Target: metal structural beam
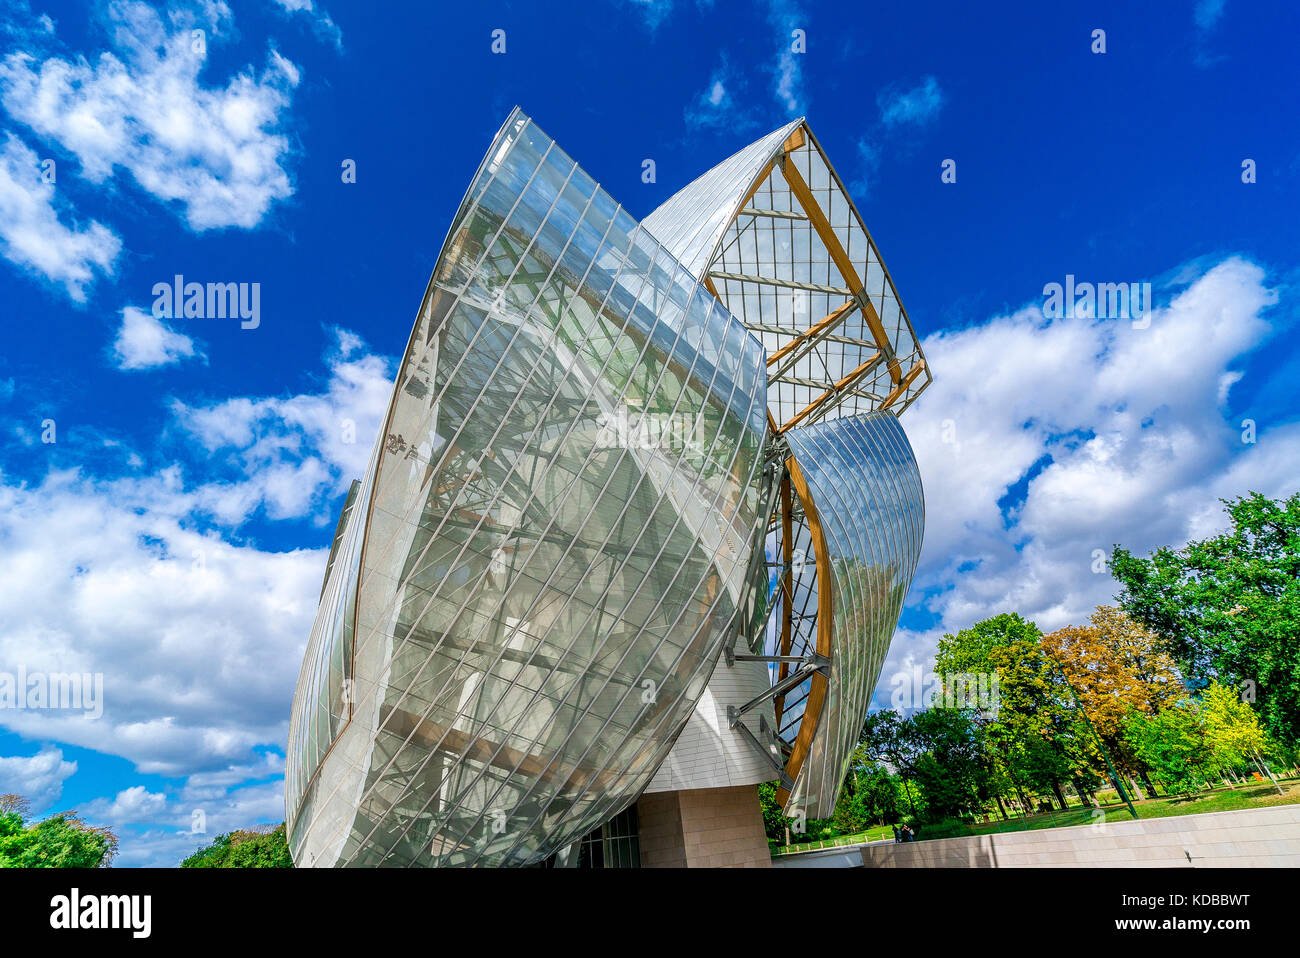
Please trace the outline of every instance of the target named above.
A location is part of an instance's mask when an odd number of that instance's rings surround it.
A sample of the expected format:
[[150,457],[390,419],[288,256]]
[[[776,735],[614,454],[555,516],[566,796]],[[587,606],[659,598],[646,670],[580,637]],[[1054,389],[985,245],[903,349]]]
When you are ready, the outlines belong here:
[[841,296],[853,296],[852,290],[838,286],[826,285],[745,274],[739,274],[718,270],[710,270],[708,274],[709,279],[719,279],[737,282],[771,286],[789,289],[826,293]]
[[807,216],[801,212],[793,211],[787,211],[768,209],[746,208],[740,210],[738,215],[746,215],[756,217],[762,217],[797,220],[807,220]]

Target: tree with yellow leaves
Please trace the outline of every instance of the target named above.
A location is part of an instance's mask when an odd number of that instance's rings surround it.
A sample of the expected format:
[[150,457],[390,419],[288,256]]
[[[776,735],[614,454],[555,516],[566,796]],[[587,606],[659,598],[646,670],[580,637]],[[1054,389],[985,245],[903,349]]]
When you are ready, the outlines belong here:
[[1281,788],[1264,762],[1260,753],[1265,749],[1267,742],[1265,733],[1254,710],[1238,693],[1215,680],[1201,692],[1202,720],[1206,743],[1219,770],[1235,776],[1241,766],[1252,764],[1267,774],[1281,794]]
[[1113,760],[1123,771],[1139,777],[1152,795],[1154,791],[1146,764],[1137,755],[1125,733],[1128,718],[1134,712],[1150,716],[1188,694],[1171,656],[1161,648],[1159,636],[1114,607],[1100,606],[1091,614],[1089,626],[1068,626],[1042,637],[1043,648],[1058,663]]

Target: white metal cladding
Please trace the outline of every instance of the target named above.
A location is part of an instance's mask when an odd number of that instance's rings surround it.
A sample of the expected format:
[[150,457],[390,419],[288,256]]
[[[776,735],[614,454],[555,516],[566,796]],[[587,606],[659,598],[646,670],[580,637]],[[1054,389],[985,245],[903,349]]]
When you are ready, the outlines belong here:
[[299,801],[312,774],[350,716],[353,634],[362,534],[379,447],[377,440],[364,477],[355,496],[350,496],[341,517],[337,544],[330,564],[294,696],[286,758],[285,785],[288,830],[292,831]]
[[720,240],[735,218],[747,190],[768,166],[787,138],[803,122],[800,118],[766,135],[717,165],[676,193],[645,218],[643,223],[687,270],[702,280],[715,256]]
[[842,783],[918,561],[924,528],[924,498],[914,454],[897,418],[889,412],[874,412],[859,416],[836,418],[785,433],[791,452],[806,480],[825,538],[828,563],[833,575],[832,646],[826,698],[811,745],[785,808],[802,810],[812,819],[831,815]]
[[307,659],[296,695],[286,799],[294,858],[301,865],[492,865],[536,862],[614,815],[644,789],[703,692],[735,617],[761,517],[757,499],[766,430],[764,353],[758,341],[665,250],[518,110],[495,140],[452,225],[411,338],[367,484],[359,569],[336,563],[329,595],[356,587],[349,716],[325,752],[309,736],[325,683],[312,677],[341,657],[321,650],[337,600],[322,604]]

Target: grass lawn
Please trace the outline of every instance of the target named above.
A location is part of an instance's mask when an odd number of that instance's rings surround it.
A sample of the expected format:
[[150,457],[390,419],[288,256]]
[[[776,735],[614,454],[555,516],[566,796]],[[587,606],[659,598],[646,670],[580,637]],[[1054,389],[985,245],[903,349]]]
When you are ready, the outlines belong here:
[[[1162,797],[1133,802],[1139,818],[1155,818],[1291,804],[1300,804],[1300,778],[1280,780],[1284,794],[1280,795],[1270,782],[1245,784],[1233,789],[1224,787],[1190,796]],[[919,828],[921,840],[1093,824],[1098,821],[1091,807],[1074,806],[1067,810],[972,825],[952,824]],[[890,826],[876,826],[866,832],[805,843],[774,847],[772,851],[774,856],[863,843],[893,837]],[[1117,822],[1132,820],[1128,808],[1122,803],[1103,805],[1106,821]]]
[[[1139,818],[1155,818],[1300,803],[1300,780],[1280,781],[1284,794],[1280,795],[1270,782],[1242,785],[1234,789],[1222,788],[1189,796],[1163,797],[1133,802]],[[1091,824],[1098,822],[1094,809],[1075,806],[1064,812],[1059,811],[1003,821],[965,825],[954,824],[919,829],[921,839],[943,838]],[[1102,806],[1108,823],[1131,820],[1131,815],[1123,803]]]

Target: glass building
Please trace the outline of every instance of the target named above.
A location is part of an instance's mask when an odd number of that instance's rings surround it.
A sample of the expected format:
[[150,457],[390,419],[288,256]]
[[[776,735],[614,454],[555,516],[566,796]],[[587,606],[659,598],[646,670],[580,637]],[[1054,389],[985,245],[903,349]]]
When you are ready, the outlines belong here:
[[289,844],[298,866],[413,866],[766,864],[753,786],[775,780],[788,813],[819,817],[832,810],[919,556],[925,510],[915,459],[897,418],[931,381],[920,347],[877,250],[835,173],[802,119],[768,135],[700,177],[639,223],[518,109],[497,134],[457,211],[422,302],[365,475],[352,484],[340,517],[293,705],[285,784]]

